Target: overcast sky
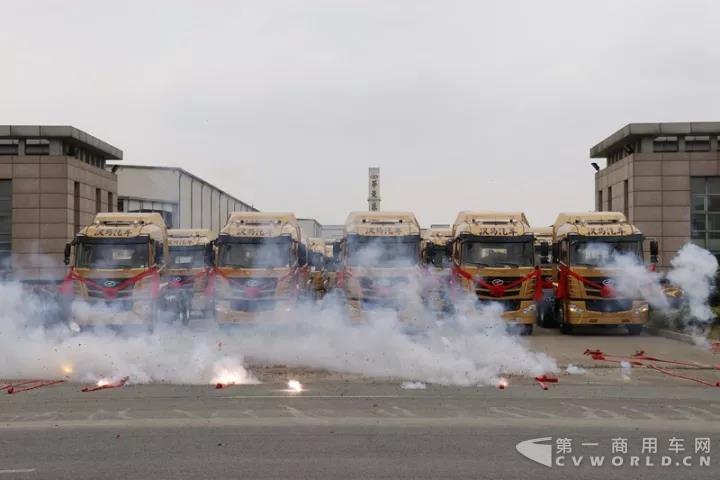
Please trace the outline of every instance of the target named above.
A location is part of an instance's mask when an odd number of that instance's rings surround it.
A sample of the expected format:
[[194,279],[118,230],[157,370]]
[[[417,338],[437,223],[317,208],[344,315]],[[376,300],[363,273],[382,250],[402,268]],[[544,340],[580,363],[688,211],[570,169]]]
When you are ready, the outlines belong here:
[[0,0],[0,124],[71,124],[124,150],[125,163],[180,166],[263,210],[291,210],[301,217],[315,217],[322,223],[342,223],[350,210],[367,209],[367,167],[381,167],[382,208],[414,210],[422,225],[452,222],[460,209],[524,209],[533,224],[549,224],[560,210],[592,210],[595,201],[588,148],[629,122],[720,120],[720,2],[711,1],[404,1],[119,1],[115,2]]

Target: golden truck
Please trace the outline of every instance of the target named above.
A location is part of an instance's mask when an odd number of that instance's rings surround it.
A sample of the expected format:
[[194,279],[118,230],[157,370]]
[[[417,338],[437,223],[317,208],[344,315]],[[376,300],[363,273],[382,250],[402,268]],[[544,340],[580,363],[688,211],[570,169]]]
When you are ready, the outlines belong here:
[[535,265],[539,267],[543,280],[543,300],[537,304],[537,324],[544,327],[553,327],[556,325],[553,318],[554,304],[555,300],[554,295],[554,289],[552,284],[553,268],[552,257],[549,250],[549,245],[552,245],[553,235],[553,226],[537,226],[531,227],[531,231],[534,235],[535,239],[534,247]]
[[281,311],[289,311],[294,308],[308,281],[307,254],[303,241],[300,227],[293,213],[236,212],[231,214],[216,241],[217,250],[213,278],[216,320],[221,324],[238,323],[256,318],[260,314]]
[[[643,255],[643,235],[637,228],[628,222],[621,212],[589,212],[585,213],[559,213],[554,225],[553,254],[555,263],[554,280],[557,285],[555,309],[555,319],[564,333],[570,333],[577,326],[597,325],[612,326],[625,325],[631,335],[638,335],[648,318],[648,302],[638,298],[628,298],[615,288],[616,277],[623,274],[612,264],[612,256],[618,254],[635,256],[641,262]],[[649,246],[654,260],[657,255],[657,243],[653,241]]]
[[319,300],[323,298],[327,291],[328,285],[328,278],[326,268],[326,246],[325,241],[321,238],[311,238],[308,240],[309,248],[309,261],[308,261],[310,272],[310,294],[314,300]]
[[326,282],[326,288],[327,292],[333,291],[336,287],[337,272],[342,268],[340,260],[340,240],[333,240],[325,243],[325,260]]
[[207,316],[211,313],[212,306],[208,293],[208,277],[213,266],[214,258],[214,241],[216,236],[210,229],[169,229],[168,233],[169,257],[163,276],[166,286],[164,298],[170,310],[174,310],[184,324],[188,324],[193,312],[199,312]]
[[535,268],[534,251],[534,236],[523,212],[466,211],[458,214],[452,229],[453,238],[452,245],[453,277],[454,285],[472,293],[477,299],[479,307],[490,302],[500,303],[504,310],[502,317],[511,325],[511,329],[523,335],[531,335],[536,319],[536,302],[542,298],[542,289],[536,290],[536,280],[540,281],[539,270]]
[[387,308],[399,311],[406,309],[418,287],[420,255],[420,227],[414,215],[409,212],[374,211],[370,212],[350,212],[344,226],[344,235],[340,245],[342,270],[337,273],[337,287],[342,289],[350,310],[351,316],[355,317],[364,310],[378,308]]
[[[83,300],[71,304],[71,318],[79,326],[105,325],[110,326],[151,325],[156,321],[161,302],[161,279],[168,254],[167,228],[160,214],[156,213],[98,213],[92,224],[83,228],[65,248],[65,264],[72,264],[61,286],[61,290],[69,300]],[[87,308],[84,303],[96,308]]]
[[452,307],[449,297],[450,276],[452,263],[449,249],[452,239],[452,228],[429,228],[421,235],[421,257],[422,263],[425,267],[425,274],[423,282],[423,297],[426,304],[432,311],[449,311]]

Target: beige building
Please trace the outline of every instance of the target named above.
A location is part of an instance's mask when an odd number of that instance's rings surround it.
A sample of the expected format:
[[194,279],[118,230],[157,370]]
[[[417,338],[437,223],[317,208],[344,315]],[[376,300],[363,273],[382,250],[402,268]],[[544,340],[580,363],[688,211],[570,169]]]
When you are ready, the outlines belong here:
[[607,165],[595,173],[595,201],[597,210],[609,210],[622,212],[649,238],[656,238],[660,243],[661,266],[667,266],[674,255],[686,243],[691,241],[720,256],[720,153],[719,148],[720,122],[694,122],[690,123],[639,123],[627,125],[590,149],[590,158],[607,158]]
[[31,281],[54,281],[62,278],[66,270],[63,264],[63,247],[82,226],[91,222],[96,212],[112,210],[116,202],[117,184],[115,175],[104,168],[106,160],[122,160],[121,150],[76,128],[68,126],[0,126],[0,268],[4,277],[10,276]]

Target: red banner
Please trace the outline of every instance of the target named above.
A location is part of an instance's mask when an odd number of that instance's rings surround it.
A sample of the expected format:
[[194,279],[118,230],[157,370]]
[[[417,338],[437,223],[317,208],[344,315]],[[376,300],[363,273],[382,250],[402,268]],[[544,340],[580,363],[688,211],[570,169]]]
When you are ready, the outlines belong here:
[[540,301],[543,296],[542,288],[553,288],[552,282],[545,281],[542,277],[540,267],[536,266],[530,273],[508,284],[496,285],[488,283],[481,277],[476,277],[461,268],[456,263],[453,267],[453,273],[457,276],[464,278],[471,281],[476,285],[489,290],[491,296],[496,297],[500,297],[504,296],[507,290],[521,285],[528,280],[535,279],[534,292],[533,297],[535,301]]
[[153,282],[151,292],[152,298],[157,298],[160,290],[159,280],[160,282],[158,267],[153,267],[123,281],[117,285],[112,287],[107,287],[98,283],[91,279],[82,276],[76,271],[74,267],[71,267],[68,273],[59,287],[60,294],[70,294],[73,290],[73,282],[78,281],[84,285],[88,285],[102,292],[104,299],[115,299],[119,292],[133,286],[146,277],[152,277]]
[[556,293],[556,298],[563,299],[568,295],[568,285],[567,287],[568,277],[572,277],[578,280],[583,284],[599,290],[600,292],[600,296],[604,298],[611,298],[616,296],[616,292],[612,285],[605,285],[594,282],[563,265],[559,265],[560,272],[558,286]]

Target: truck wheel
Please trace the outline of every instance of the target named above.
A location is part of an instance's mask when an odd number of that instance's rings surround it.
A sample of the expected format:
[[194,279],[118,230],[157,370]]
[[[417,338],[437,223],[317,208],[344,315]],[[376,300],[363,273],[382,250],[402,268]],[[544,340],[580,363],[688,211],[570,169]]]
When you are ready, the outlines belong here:
[[554,317],[556,321],[560,327],[561,333],[566,334],[572,334],[573,326],[567,323],[566,323],[563,305],[559,301],[555,307],[555,313]]
[[626,325],[627,331],[628,329],[628,334],[632,336],[636,336],[641,334],[643,330],[643,325],[638,325],[632,324],[634,325]]

